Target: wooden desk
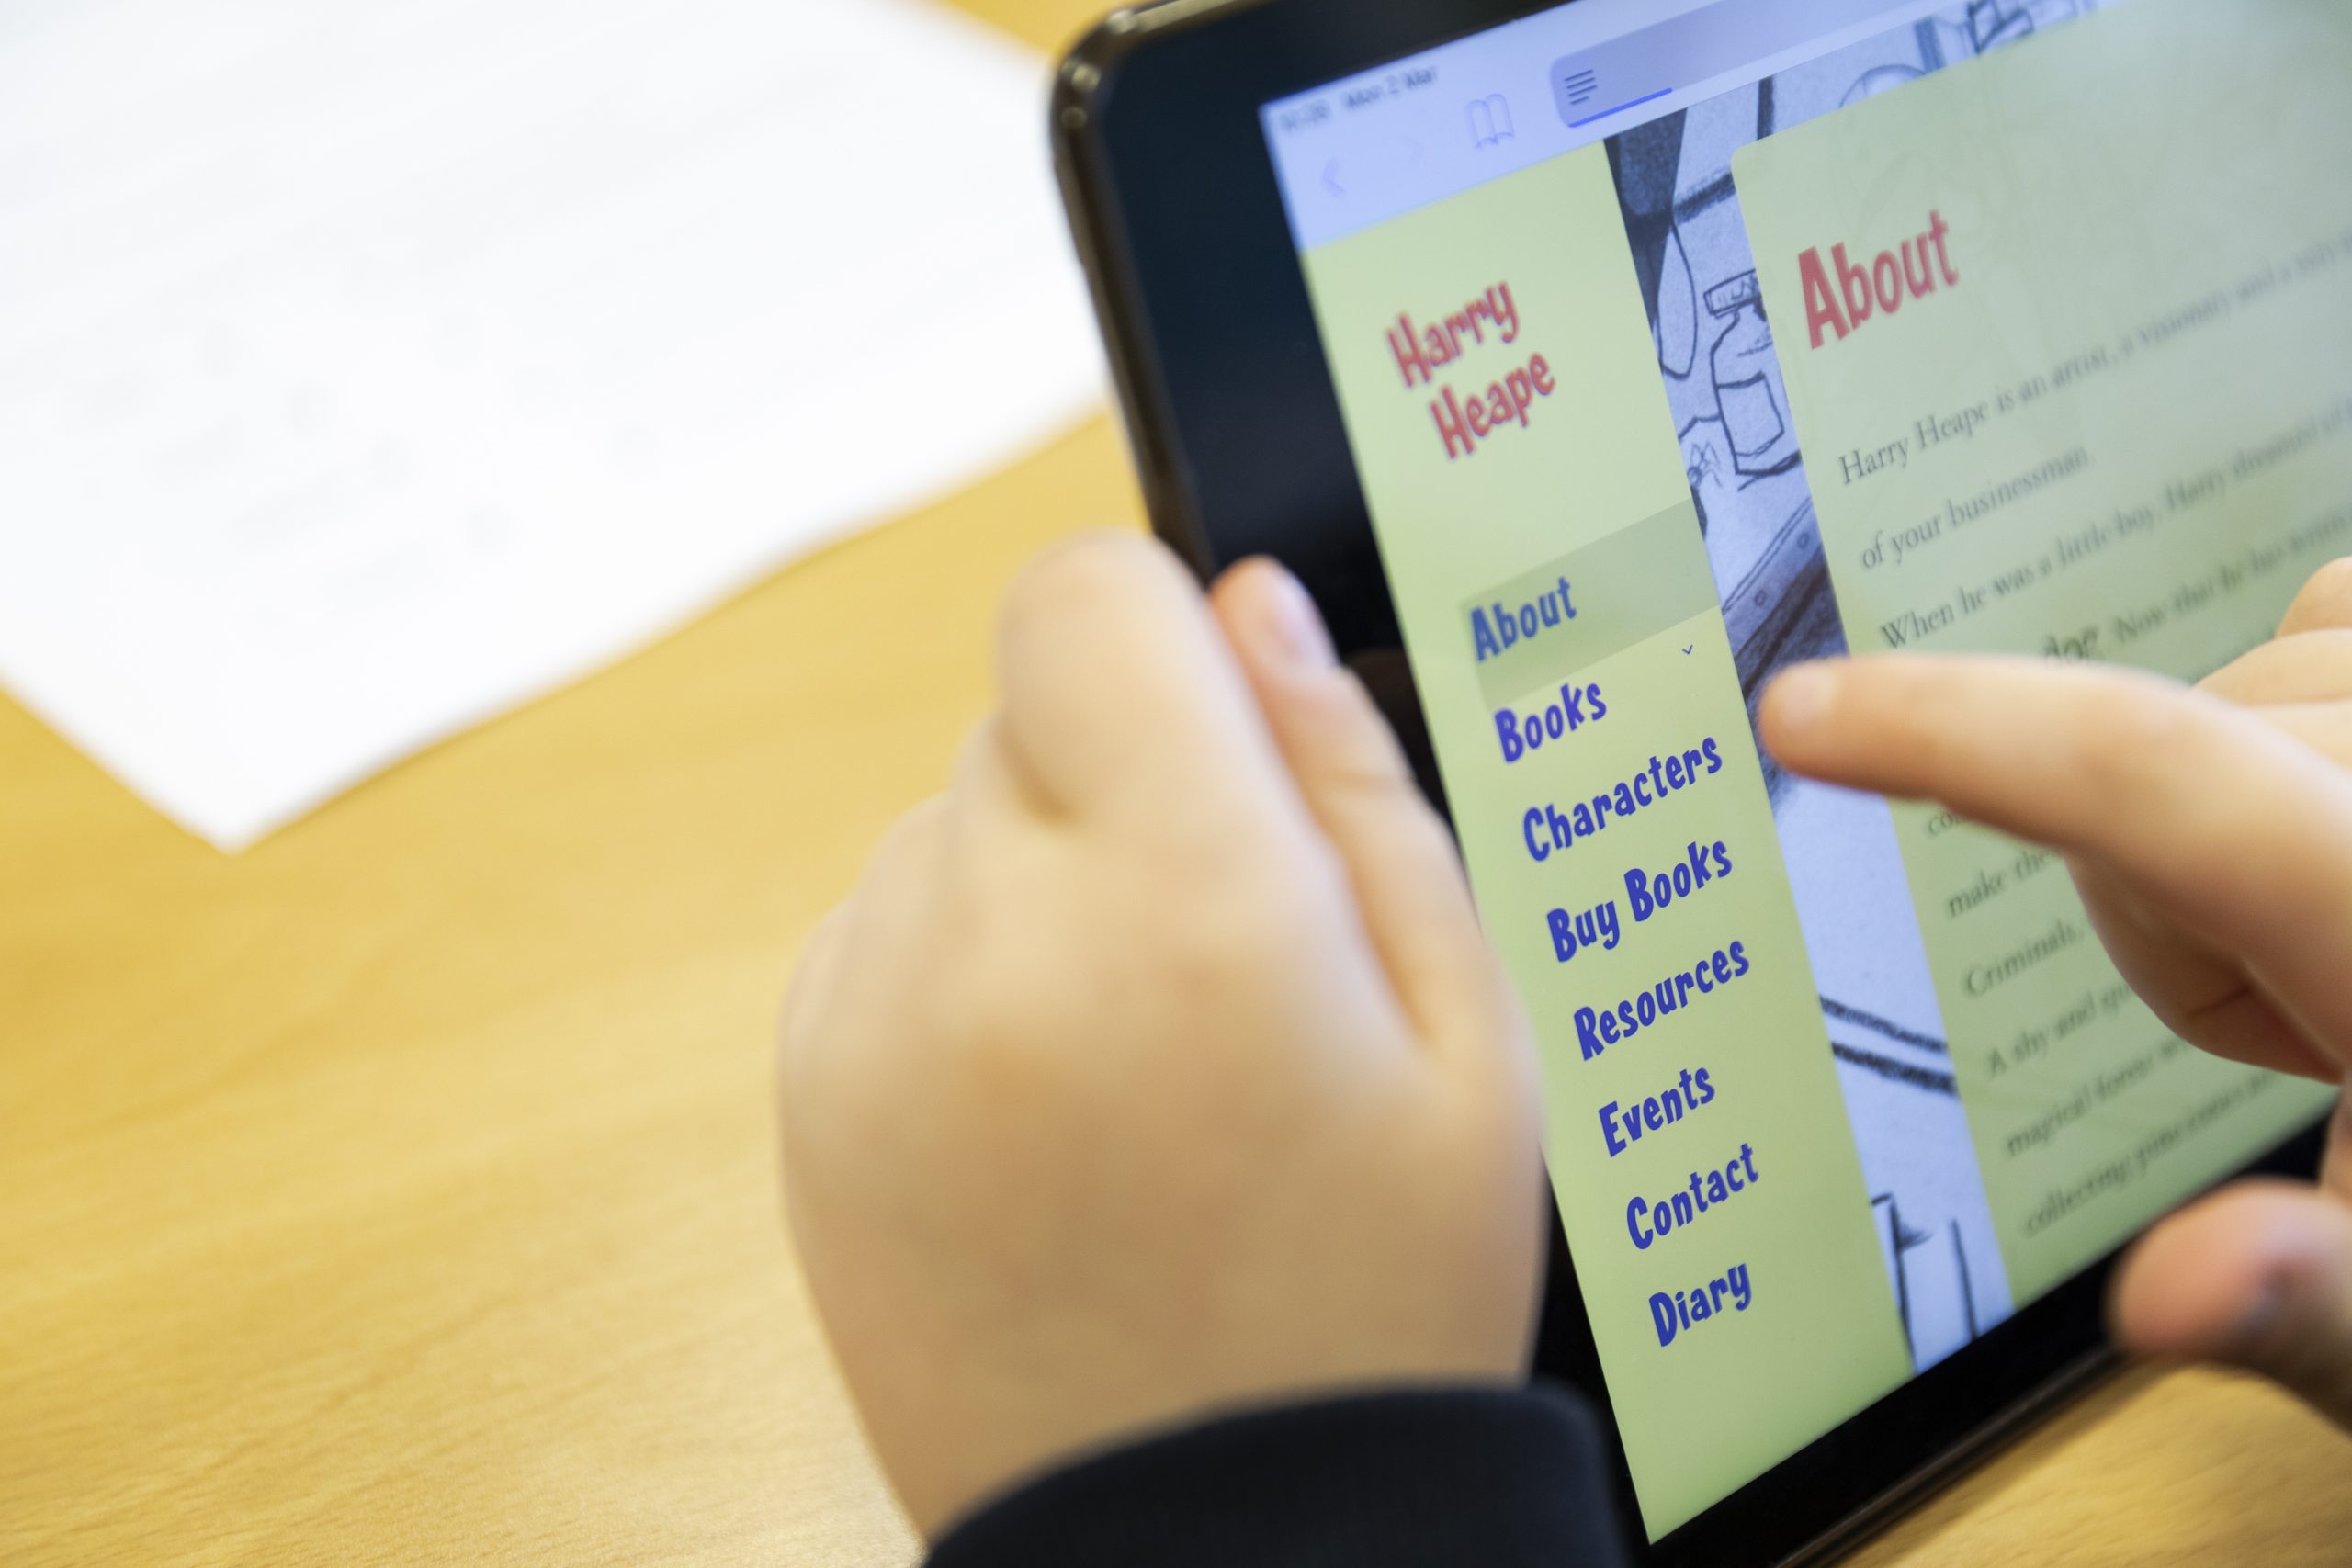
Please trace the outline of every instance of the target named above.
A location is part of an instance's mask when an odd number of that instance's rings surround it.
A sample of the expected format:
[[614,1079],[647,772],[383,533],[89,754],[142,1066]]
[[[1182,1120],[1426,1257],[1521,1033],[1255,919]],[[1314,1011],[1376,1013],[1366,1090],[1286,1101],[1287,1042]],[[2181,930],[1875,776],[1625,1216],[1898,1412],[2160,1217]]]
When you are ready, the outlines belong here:
[[[1102,420],[968,493],[795,569],[638,660],[405,765],[238,859],[221,857],[162,821],[17,709],[0,702],[0,1562],[907,1564],[917,1549],[862,1450],[781,1240],[771,1132],[769,1026],[793,953],[890,817],[933,789],[983,699],[990,608],[1016,565],[1055,536],[1137,513],[1118,439]],[[1864,1563],[2337,1563],[2352,1552],[2352,1446],[2264,1388],[2209,1376],[2127,1379],[2078,1405],[1861,1554]],[[1080,0],[986,0],[973,7],[1047,48],[1080,23]]]

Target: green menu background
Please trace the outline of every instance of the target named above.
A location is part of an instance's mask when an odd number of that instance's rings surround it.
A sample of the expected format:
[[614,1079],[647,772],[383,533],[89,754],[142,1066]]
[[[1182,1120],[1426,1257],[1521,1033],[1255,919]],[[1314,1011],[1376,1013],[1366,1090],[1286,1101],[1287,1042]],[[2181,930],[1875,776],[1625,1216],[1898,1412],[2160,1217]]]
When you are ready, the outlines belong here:
[[[1593,145],[1307,253],[1304,266],[1481,913],[1532,1013],[1544,1055],[1548,1161],[1646,1524],[1654,1536],[1671,1529],[1905,1380],[1912,1370],[1780,856],[1725,632],[1709,593],[1694,601],[1653,581],[1710,581],[1602,148]],[[1486,344],[1440,373],[1464,399],[1540,352],[1558,377],[1558,391],[1465,457],[1448,458],[1430,413],[1432,387],[1406,384],[1385,334],[1404,311],[1427,323],[1507,280],[1522,321],[1516,343]],[[1522,841],[1524,813],[1550,800],[1562,808],[1710,736],[1721,750],[1723,771],[1539,864]],[[1627,997],[1738,939],[1752,975],[1590,1061],[1579,1052],[1573,1011]],[[1482,686],[1467,607],[1548,572],[1568,575],[1580,612]],[[1645,1251],[1628,1238],[1627,1200],[1665,1195],[1747,1143],[1754,1150],[1758,1186]],[[1564,680],[1602,687],[1609,714],[1506,766],[1492,720],[1496,705],[1536,710]],[[1599,1129],[1601,1105],[1638,1102],[1703,1066],[1719,1091],[1713,1103],[1611,1159]],[[1635,927],[1621,880],[1629,866],[1666,869],[1721,838],[1736,871]],[[1738,1262],[1752,1271],[1754,1305],[1657,1343],[1650,1294],[1700,1286]],[[1620,946],[1557,962],[1545,915],[1616,897],[1625,933]]]

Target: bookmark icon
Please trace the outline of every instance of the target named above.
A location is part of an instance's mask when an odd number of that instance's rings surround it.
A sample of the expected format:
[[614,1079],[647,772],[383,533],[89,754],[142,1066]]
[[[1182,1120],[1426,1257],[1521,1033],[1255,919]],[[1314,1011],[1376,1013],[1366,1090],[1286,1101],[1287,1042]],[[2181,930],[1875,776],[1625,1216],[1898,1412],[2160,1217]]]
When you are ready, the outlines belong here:
[[1467,108],[1467,118],[1474,149],[1482,149],[1513,138],[1514,130],[1508,99],[1498,92],[1470,102]]

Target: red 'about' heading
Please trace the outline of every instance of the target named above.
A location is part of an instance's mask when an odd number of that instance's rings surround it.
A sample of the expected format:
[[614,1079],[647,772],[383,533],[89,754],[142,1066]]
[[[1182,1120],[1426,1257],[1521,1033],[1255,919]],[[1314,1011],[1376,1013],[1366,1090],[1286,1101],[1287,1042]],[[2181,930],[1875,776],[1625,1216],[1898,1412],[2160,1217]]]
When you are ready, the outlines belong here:
[[1880,252],[1867,266],[1849,262],[1846,245],[1834,245],[1826,269],[1818,247],[1807,250],[1798,258],[1811,347],[1823,347],[1825,329],[1840,341],[1879,314],[1893,316],[1907,301],[1924,298],[1961,281],[1948,253],[1949,226],[1937,210],[1930,210],[1928,228],[1894,250]]

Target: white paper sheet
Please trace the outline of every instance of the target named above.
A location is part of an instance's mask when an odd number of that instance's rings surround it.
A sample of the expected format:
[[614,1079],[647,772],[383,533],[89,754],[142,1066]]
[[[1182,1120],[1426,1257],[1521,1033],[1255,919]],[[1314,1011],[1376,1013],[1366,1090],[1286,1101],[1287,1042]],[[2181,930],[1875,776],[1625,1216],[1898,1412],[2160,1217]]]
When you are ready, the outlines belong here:
[[950,487],[1077,418],[1100,393],[1100,358],[1046,170],[1043,62],[953,12],[901,0],[21,0],[0,10],[0,682],[152,802],[220,847],[236,848],[409,751],[622,654],[793,554]]

